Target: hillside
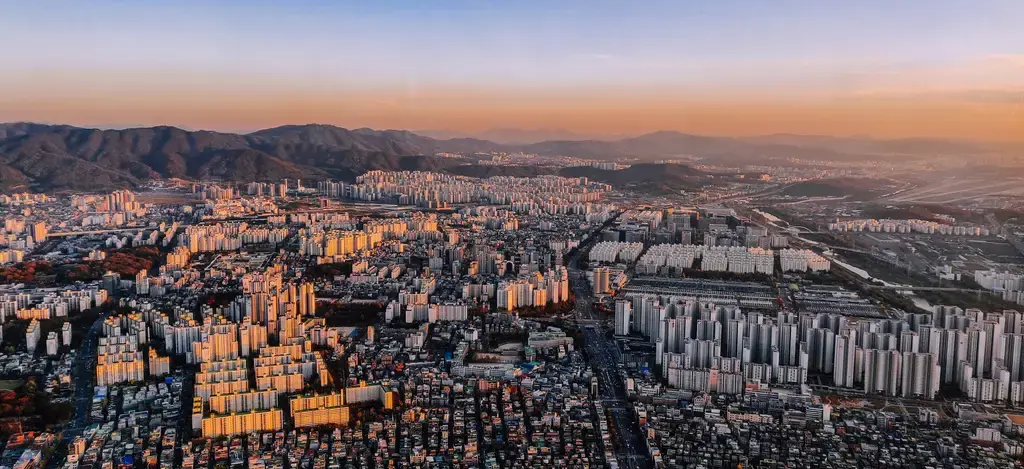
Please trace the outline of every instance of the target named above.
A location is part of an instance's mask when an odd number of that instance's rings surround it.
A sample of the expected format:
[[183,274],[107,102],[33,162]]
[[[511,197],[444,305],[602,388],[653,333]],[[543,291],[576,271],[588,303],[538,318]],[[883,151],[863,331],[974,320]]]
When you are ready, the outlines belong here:
[[[331,178],[350,180],[368,170],[430,170],[476,177],[503,175],[528,176],[556,173],[554,168],[480,166],[429,156],[437,152],[472,153],[494,151],[521,151],[602,159],[646,155],[652,158],[677,155],[688,148],[701,149],[707,155],[720,139],[665,132],[615,142],[599,141],[553,141],[519,147],[508,146],[470,138],[439,140],[400,130],[347,129],[326,125],[289,125],[243,134],[185,130],[173,127],[138,128],[121,130],[84,129],[68,126],[17,123],[0,125],[0,188],[7,190],[92,190],[135,186],[156,178],[239,181],[274,180],[285,178]],[[698,178],[690,170],[678,165],[666,166],[635,165],[628,170],[605,174],[584,168],[567,170],[567,175],[588,175],[618,186],[649,184],[652,191],[671,191],[694,186]]]
[[660,194],[677,193],[682,190],[694,190],[709,184],[713,183],[713,176],[685,165],[675,164],[660,164],[643,163],[633,165],[628,168],[614,171],[597,169],[590,167],[575,167],[562,169],[558,174],[567,177],[586,177],[590,179],[612,185],[618,188],[653,194]]
[[[917,157],[943,152],[987,152],[993,147],[931,139],[877,140],[820,136],[779,135],[747,138],[711,137],[664,131],[614,141],[594,140],[555,140],[523,145],[500,144],[472,138],[436,139],[402,130],[346,129],[328,125],[288,125],[245,134],[185,130],[167,126],[118,130],[106,130],[28,123],[0,124],[0,190],[94,190],[135,186],[157,178],[169,178],[247,181],[289,178],[330,178],[350,180],[368,170],[431,170],[477,177],[500,175],[524,176],[555,173],[553,168],[464,166],[467,161],[425,156],[445,152],[467,155],[484,152],[521,152],[605,160],[640,161],[629,169],[608,174],[588,168],[569,168],[566,175],[585,175],[620,186],[651,184],[650,191],[669,191],[698,187],[711,179],[706,175],[699,175],[682,165],[653,166],[645,162],[684,157],[721,165],[764,164],[768,161],[783,165],[802,160],[854,160],[866,158]],[[793,192],[832,193],[837,192],[819,184],[793,187]]]
[[[104,130],[32,124],[0,124],[0,188],[7,190],[89,190],[134,186],[154,178],[174,178],[242,181],[329,177],[350,180],[367,170],[438,170],[451,164],[443,159],[423,155],[446,149],[444,142],[399,131],[348,130],[330,126],[292,126],[270,129],[246,135],[201,131],[188,131],[172,127],[160,127],[117,130]],[[458,148],[471,147],[475,142],[455,141],[451,145]]]

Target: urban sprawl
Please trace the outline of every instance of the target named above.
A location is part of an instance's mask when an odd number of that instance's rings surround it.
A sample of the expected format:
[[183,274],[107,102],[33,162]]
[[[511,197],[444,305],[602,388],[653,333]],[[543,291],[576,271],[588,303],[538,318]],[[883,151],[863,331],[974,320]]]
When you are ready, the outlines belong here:
[[[861,259],[904,273],[916,267],[896,250],[909,236],[999,241],[996,228],[940,216],[930,220],[827,216],[798,225],[792,215],[700,194],[699,203],[645,197],[583,178],[549,176],[472,178],[435,173],[370,171],[351,182],[290,180],[247,183],[169,183],[99,194],[6,194],[0,197],[0,435],[4,437],[0,468],[562,468],[998,468],[1020,466],[1024,453],[1024,315],[1012,306],[1024,302],[1024,271],[947,256],[931,275],[946,282],[974,279],[976,289],[940,285],[931,289],[989,303],[922,303],[909,286],[868,276],[852,264]],[[854,237],[864,243],[841,247],[837,241]]]

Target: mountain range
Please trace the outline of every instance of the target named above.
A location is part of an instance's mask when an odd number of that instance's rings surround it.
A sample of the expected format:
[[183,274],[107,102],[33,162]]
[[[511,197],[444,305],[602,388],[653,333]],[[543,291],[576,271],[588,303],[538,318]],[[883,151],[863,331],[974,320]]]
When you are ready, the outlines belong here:
[[350,130],[324,125],[283,126],[242,135],[207,131],[188,131],[172,127],[139,128],[120,130],[87,129],[68,126],[18,123],[0,125],[0,188],[42,190],[96,190],[114,187],[130,187],[158,178],[243,181],[276,180],[283,178],[333,178],[349,180],[368,170],[440,170],[447,165],[445,159],[429,156],[438,151],[476,152],[491,149],[490,142],[477,143],[471,140],[449,140],[442,149],[433,139],[401,131]]
[[[401,130],[346,129],[328,125],[287,125],[245,134],[185,130],[169,126],[108,130],[28,123],[0,124],[0,190],[79,190],[83,191],[135,186],[160,177],[200,180],[251,181],[291,178],[351,180],[368,170],[431,170],[481,177],[497,175],[585,174],[590,168],[556,168],[479,165],[472,155],[485,152],[519,152],[644,163],[685,156],[725,165],[763,163],[769,160],[845,160],[869,158],[920,158],[942,154],[989,154],[1015,151],[1021,148],[979,143],[928,139],[881,140],[819,136],[781,135],[747,138],[708,137],[665,131],[612,141],[596,140],[550,140],[527,144],[504,144],[470,137],[439,139]],[[686,173],[676,165],[668,171],[644,166],[632,171],[591,173],[595,179],[619,185],[652,182],[668,190],[670,184],[700,179],[697,173]],[[441,152],[466,154],[469,159],[452,159],[433,155]],[[656,175],[659,171],[665,174],[661,182]]]

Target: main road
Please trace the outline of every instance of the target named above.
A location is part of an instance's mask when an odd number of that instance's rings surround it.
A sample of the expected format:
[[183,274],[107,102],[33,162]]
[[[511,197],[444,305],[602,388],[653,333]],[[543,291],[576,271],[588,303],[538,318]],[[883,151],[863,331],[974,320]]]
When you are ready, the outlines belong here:
[[609,414],[608,419],[613,426],[616,446],[613,450],[619,460],[620,466],[634,469],[650,467],[651,460],[634,414],[627,403],[624,383],[619,372],[620,355],[616,344],[606,336],[600,325],[600,319],[593,311],[594,296],[585,274],[579,267],[579,259],[598,239],[600,231],[615,222],[617,216],[608,220],[599,228],[570,255],[566,264],[575,297],[575,320],[584,333],[584,342],[589,361],[598,377],[600,400]]
[[98,339],[104,321],[110,312],[102,313],[91,326],[76,353],[72,374],[75,386],[74,395],[74,405],[75,413],[70,426],[64,432],[65,439],[70,439],[81,434],[88,422],[88,417],[90,413],[93,394],[93,386],[96,364],[96,355]]
[[91,406],[94,388],[93,383],[95,373],[97,345],[103,322],[110,313],[106,312],[98,317],[88,330],[84,339],[77,349],[72,368],[72,380],[74,387],[72,403],[74,411],[70,424],[61,432],[59,443],[54,451],[46,458],[45,469],[57,469],[64,461],[71,441],[76,437],[81,436],[88,423],[88,418],[91,412]]

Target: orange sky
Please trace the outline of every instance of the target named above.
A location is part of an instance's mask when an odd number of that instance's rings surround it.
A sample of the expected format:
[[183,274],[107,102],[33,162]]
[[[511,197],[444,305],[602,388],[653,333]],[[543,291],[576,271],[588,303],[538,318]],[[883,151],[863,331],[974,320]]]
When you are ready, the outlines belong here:
[[998,90],[912,93],[906,92],[860,94],[850,93],[797,93],[694,96],[679,92],[653,90],[641,95],[625,93],[615,96],[612,90],[585,90],[581,92],[464,91],[370,90],[359,92],[235,92],[215,89],[210,92],[181,90],[176,93],[149,94],[144,92],[124,94],[95,90],[76,96],[29,96],[21,99],[8,97],[0,108],[0,121],[19,120],[106,126],[176,125],[195,129],[252,130],[285,124],[317,122],[353,127],[478,131],[494,128],[558,128],[590,133],[633,134],[666,129],[713,135],[743,135],[781,133],[849,135],[862,134],[881,137],[940,136],[988,140],[1024,141],[1024,108],[1023,93]]
[[[371,84],[312,77],[298,79],[231,73],[213,75],[190,72],[80,71],[45,69],[0,75],[0,85],[19,92],[0,94],[0,121],[36,121],[88,126],[129,126],[174,125],[195,129],[248,131],[285,124],[325,123],[348,127],[397,128],[415,130],[481,131],[493,128],[558,128],[593,134],[637,134],[658,130],[676,130],[700,134],[731,135],[790,133],[891,137],[934,136],[985,140],[1024,141],[1024,56],[996,56],[942,67],[900,68],[863,72],[853,77],[824,74],[761,84],[756,78],[737,84],[683,84],[661,79],[642,86],[635,83],[604,83],[575,86],[537,85],[509,80],[481,86],[394,80]],[[776,68],[800,66],[781,63]]]
[[196,129],[248,131],[284,124],[322,123],[342,126],[474,132],[495,128],[562,129],[589,134],[623,135],[662,130],[721,135],[788,133],[899,137],[920,136],[1024,141],[1024,2],[1011,0],[955,0],[812,2],[801,0],[669,1],[609,2],[597,0],[486,2],[461,0],[364,2],[309,0],[274,2],[176,0],[137,2],[57,0],[53,2],[11,2],[0,16],[0,41],[7,45],[0,77],[0,121],[32,121],[102,127],[173,125]]

